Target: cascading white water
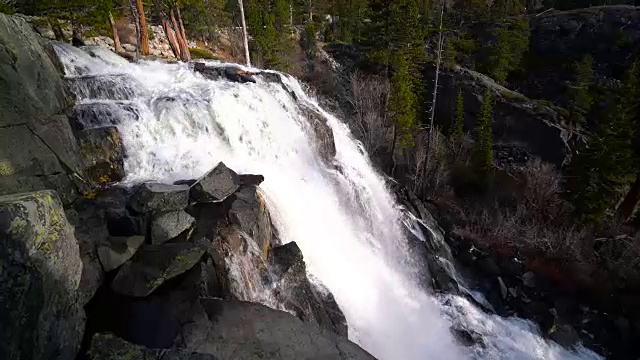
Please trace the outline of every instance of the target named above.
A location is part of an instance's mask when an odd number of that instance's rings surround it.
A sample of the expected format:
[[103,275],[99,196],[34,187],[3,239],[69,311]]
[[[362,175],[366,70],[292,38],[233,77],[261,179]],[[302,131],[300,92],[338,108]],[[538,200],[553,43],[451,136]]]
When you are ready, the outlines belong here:
[[[261,186],[274,222],[284,242],[296,241],[302,251],[310,272],[332,292],[348,320],[350,338],[380,359],[548,359],[599,358],[584,348],[571,353],[554,343],[546,342],[531,323],[520,319],[506,319],[484,313],[462,298],[454,296],[435,296],[425,291],[412,277],[413,269],[408,268],[402,209],[396,204],[382,176],[376,172],[362,148],[352,137],[346,125],[321,109],[293,78],[282,75],[284,86],[258,77],[256,84],[237,84],[225,80],[211,81],[190,70],[188,65],[153,62],[129,63],[102,49],[91,49],[92,56],[71,47],[59,46],[57,50],[80,102],[86,104],[100,103],[110,114],[104,116],[106,124],[117,123],[127,150],[126,168],[128,182],[155,180],[166,182],[198,177],[221,161],[240,173],[256,173],[266,176]],[[332,166],[327,166],[313,148],[310,126],[300,106],[301,102],[316,109],[325,117],[334,134],[337,153]],[[468,348],[458,345],[448,329],[453,324],[482,335],[483,342]],[[118,111],[126,111],[129,116],[118,116]]]

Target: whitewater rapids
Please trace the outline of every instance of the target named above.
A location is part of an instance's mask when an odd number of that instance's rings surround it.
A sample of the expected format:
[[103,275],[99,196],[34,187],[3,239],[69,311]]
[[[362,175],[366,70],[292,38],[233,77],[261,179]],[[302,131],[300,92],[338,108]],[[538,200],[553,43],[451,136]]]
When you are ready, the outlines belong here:
[[[342,121],[323,110],[295,79],[281,74],[283,85],[258,77],[255,84],[240,84],[224,80],[212,81],[191,70],[187,64],[168,64],[157,62],[130,63],[104,49],[92,48],[90,53],[59,44],[56,49],[65,67],[67,79],[81,104],[110,109],[102,124],[87,124],[87,126],[118,125],[127,153],[125,164],[128,184],[152,180],[170,183],[179,179],[197,178],[221,161],[240,173],[262,174],[266,178],[261,187],[274,223],[283,242],[295,241],[302,250],[309,272],[330,290],[347,318],[350,338],[380,360],[444,359],[598,359],[597,355],[585,349],[570,352],[551,342],[545,341],[531,322],[515,318],[507,319],[485,313],[461,297],[440,295],[435,296],[419,286],[408,266],[403,213],[387,186],[386,179],[375,170],[365,152]],[[325,117],[334,134],[337,153],[332,164],[326,164],[314,150],[310,126],[301,108],[301,103],[314,108]],[[452,325],[482,335],[482,342],[471,347],[459,346],[449,329]]]

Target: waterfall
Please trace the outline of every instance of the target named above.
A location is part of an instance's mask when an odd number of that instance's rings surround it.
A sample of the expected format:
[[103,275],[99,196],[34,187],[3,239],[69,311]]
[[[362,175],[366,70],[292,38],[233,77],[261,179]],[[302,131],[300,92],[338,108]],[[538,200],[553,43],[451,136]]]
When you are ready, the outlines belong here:
[[[210,80],[190,69],[190,65],[155,62],[129,63],[103,49],[91,48],[84,51],[59,44],[56,49],[65,67],[69,89],[77,96],[79,118],[85,127],[117,125],[126,148],[125,166],[128,183],[155,180],[170,183],[179,179],[197,178],[221,161],[240,173],[263,174],[266,180],[260,187],[282,242],[296,241],[302,251],[309,272],[333,293],[348,321],[349,338],[380,359],[597,359],[597,355],[583,348],[571,352],[543,339],[534,325],[526,320],[486,314],[463,298],[451,295],[433,295],[417,282],[407,254],[407,219],[388,187],[386,179],[375,169],[362,147],[352,136],[344,123],[322,109],[294,78],[279,73],[280,81],[275,82],[258,75],[255,83],[242,84],[223,80]],[[305,108],[311,108],[322,116],[333,131],[336,150],[336,157],[329,163],[318,154],[312,140],[312,130]],[[451,326],[472,331],[482,337],[482,341],[469,347],[459,345],[449,330]],[[208,66],[224,66],[209,61]]]

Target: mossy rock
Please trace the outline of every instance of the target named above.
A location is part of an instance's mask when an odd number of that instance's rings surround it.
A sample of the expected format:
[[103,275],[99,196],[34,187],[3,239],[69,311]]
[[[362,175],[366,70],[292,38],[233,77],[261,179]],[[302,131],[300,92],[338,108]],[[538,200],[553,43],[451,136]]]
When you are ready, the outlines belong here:
[[215,60],[222,60],[222,59],[211,52],[209,50],[197,48],[190,48],[189,50],[192,58],[194,59]]
[[78,244],[74,236],[73,229],[67,221],[61,202],[54,191],[41,191],[33,193],[0,196],[0,238],[4,239],[0,252],[0,320],[5,326],[0,327],[0,359],[74,359],[80,345],[84,323],[82,306],[78,300],[83,265],[81,261]]
[[82,130],[77,134],[81,154],[84,166],[84,172],[87,178],[86,180],[95,186],[103,186],[121,181],[125,177],[124,164],[124,147],[117,127],[113,126]]

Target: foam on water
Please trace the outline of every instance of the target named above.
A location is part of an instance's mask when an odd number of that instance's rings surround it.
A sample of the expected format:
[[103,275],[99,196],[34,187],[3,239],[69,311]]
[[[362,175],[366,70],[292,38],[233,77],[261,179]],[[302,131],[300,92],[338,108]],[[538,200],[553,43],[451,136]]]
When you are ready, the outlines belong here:
[[[283,84],[268,82],[259,76],[257,84],[237,84],[225,80],[211,81],[190,70],[187,64],[166,64],[157,62],[125,63],[102,51],[92,51],[92,56],[73,48],[60,46],[57,50],[64,63],[70,81],[84,104],[116,100],[129,102],[136,110],[136,116],[124,116],[116,122],[125,142],[127,182],[157,180],[165,182],[198,177],[221,161],[240,173],[256,173],[266,176],[261,187],[274,223],[283,242],[296,241],[302,251],[310,273],[333,293],[349,323],[349,337],[378,358],[391,360],[484,358],[489,359],[523,359],[598,358],[595,354],[582,350],[572,353],[542,339],[534,325],[521,319],[505,319],[486,314],[464,299],[453,296],[435,296],[424,290],[413,278],[414,271],[407,260],[405,216],[387,186],[385,179],[374,168],[359,143],[354,140],[345,124],[319,107],[295,79],[282,75]],[[325,164],[313,146],[310,126],[301,108],[301,102],[321,113],[333,131],[337,153],[332,164]],[[449,329],[451,325],[482,335],[483,343],[467,348],[457,344]],[[112,79],[125,79],[120,87]],[[89,76],[91,81],[77,80]]]

